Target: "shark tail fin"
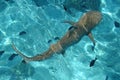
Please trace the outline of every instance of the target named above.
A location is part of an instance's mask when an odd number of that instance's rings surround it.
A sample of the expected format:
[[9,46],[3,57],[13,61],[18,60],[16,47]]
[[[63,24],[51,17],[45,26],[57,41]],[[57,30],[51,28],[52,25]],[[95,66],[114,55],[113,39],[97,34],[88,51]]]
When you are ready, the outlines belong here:
[[15,47],[14,43],[11,44],[11,45],[13,49],[14,49],[16,53],[22,57],[27,64],[30,60],[31,62],[31,58],[29,57],[28,57],[21,52]]
[[23,63],[27,63],[31,61],[38,61],[43,60],[47,58],[53,54],[55,53],[50,49],[52,48],[50,48],[46,51],[44,53],[40,54],[37,55],[32,57],[28,57],[21,52],[15,47],[14,43],[12,43],[12,47],[18,55],[20,55],[23,59],[22,63],[23,61]]

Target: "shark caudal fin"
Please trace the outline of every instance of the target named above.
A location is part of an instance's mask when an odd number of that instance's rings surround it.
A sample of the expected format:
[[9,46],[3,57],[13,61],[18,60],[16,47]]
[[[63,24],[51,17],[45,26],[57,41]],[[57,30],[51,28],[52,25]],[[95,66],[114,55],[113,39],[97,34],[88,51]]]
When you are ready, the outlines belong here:
[[46,51],[41,54],[35,55],[37,56],[29,57],[28,57],[22,53],[17,49],[13,43],[12,44],[11,43],[12,47],[18,55],[20,55],[23,59],[22,63],[23,62],[28,63],[28,62],[33,61],[38,61],[43,60],[47,58],[53,54],[54,54],[53,50],[50,48]]
[[13,42],[11,45],[13,49],[14,49],[16,53],[22,57],[25,62],[27,62],[31,61],[30,57],[28,57],[26,56],[15,47],[14,43]]

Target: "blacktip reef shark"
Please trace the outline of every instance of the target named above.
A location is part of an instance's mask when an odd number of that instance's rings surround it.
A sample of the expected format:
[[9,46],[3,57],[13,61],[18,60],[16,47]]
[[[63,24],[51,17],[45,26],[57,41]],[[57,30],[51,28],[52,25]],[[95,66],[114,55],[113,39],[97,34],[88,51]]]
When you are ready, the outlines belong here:
[[93,43],[95,47],[95,41],[92,35],[91,30],[100,22],[102,18],[102,14],[100,12],[96,11],[89,11],[87,12],[82,16],[78,22],[68,21],[64,21],[64,23],[68,23],[68,24],[72,25],[72,28],[69,29],[64,36],[60,39],[54,44],[51,45],[48,50],[47,50],[41,54],[35,55],[37,56],[29,57],[25,55],[15,47],[14,43],[12,43],[12,47],[15,51],[18,54],[22,57],[25,62],[34,61],[40,61],[45,59],[56,53],[59,53],[64,54],[66,49],[71,46],[79,42],[83,36],[87,35]]

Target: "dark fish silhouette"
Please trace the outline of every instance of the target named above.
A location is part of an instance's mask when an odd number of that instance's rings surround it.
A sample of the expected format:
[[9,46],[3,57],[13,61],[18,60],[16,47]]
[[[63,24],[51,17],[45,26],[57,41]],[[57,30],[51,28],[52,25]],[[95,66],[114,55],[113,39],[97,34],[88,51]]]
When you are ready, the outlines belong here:
[[17,55],[18,57],[18,54],[14,54],[14,52],[9,58],[8,60],[12,61],[10,60],[13,60]]
[[19,35],[23,35],[27,33],[25,31],[21,31],[19,34]]
[[26,64],[27,62],[24,60],[22,60],[22,63]]
[[48,40],[48,43],[51,43],[52,41],[53,40]]
[[9,4],[16,2],[13,0],[3,0],[5,1],[9,3],[11,3]]
[[59,37],[55,37],[54,40],[59,40],[60,38]]
[[120,23],[116,21],[114,21],[115,28],[116,26],[117,28],[120,27]]
[[64,10],[67,11],[67,9],[65,5],[63,5]]
[[87,6],[85,5],[80,6],[84,9],[87,9]]
[[74,16],[71,11],[67,6],[63,5],[63,9],[68,13]]
[[12,0],[4,0],[7,1],[14,1]]
[[105,80],[108,80],[108,76],[106,76]]
[[0,58],[2,55],[5,51],[3,50],[1,51],[0,52]]
[[92,59],[89,66],[91,67],[94,66],[95,63],[97,59],[96,57],[93,61]]

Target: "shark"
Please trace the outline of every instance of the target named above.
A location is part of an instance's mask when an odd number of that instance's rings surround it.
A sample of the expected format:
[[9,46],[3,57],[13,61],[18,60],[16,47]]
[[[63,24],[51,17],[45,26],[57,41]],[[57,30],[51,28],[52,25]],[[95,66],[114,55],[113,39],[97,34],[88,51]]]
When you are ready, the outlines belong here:
[[54,54],[56,53],[60,53],[64,55],[65,52],[67,48],[68,48],[73,45],[77,44],[85,35],[89,37],[95,47],[96,41],[95,42],[94,38],[91,31],[99,24],[102,18],[102,13],[98,11],[89,11],[85,13],[84,13],[80,19],[76,22],[67,20],[62,22],[67,23],[71,25],[71,28],[66,32],[64,36],[57,41],[56,42],[56,43],[50,45],[50,46],[45,52],[38,54],[34,56],[27,56],[18,49],[17,48],[13,42],[11,44],[12,47],[15,52],[22,57],[25,62],[35,61],[39,61],[44,60],[48,58]]

